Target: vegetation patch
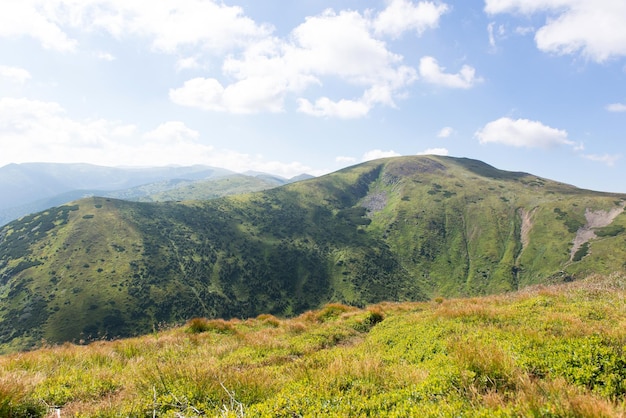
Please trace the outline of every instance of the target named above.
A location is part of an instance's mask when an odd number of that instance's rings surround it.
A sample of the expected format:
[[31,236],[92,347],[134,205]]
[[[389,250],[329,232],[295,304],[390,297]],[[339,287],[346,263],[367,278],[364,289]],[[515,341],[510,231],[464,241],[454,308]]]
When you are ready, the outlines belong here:
[[195,318],[188,321],[186,326],[187,332],[194,334],[194,333],[213,332],[221,334],[234,334],[236,331],[233,323],[226,321],[222,319],[215,319],[211,320],[204,318]]
[[589,277],[581,281],[549,287],[541,286],[506,295],[467,299],[444,299],[439,302],[385,303],[359,309],[335,303],[288,320],[266,315],[246,320],[217,321],[197,318],[178,328],[156,331],[144,337],[107,342],[99,341],[85,346],[68,344],[0,357],[0,415],[10,417],[48,417],[48,405],[60,406],[62,416],[101,417],[136,416],[232,416],[263,417],[324,416],[490,416],[609,417],[626,415],[626,355],[622,347],[626,336],[624,301],[626,297],[626,277],[619,275]]
[[572,260],[576,262],[581,260],[588,254],[589,250],[589,242],[584,242],[580,247],[574,254]]
[[620,225],[610,225],[608,226],[594,229],[595,234],[599,237],[613,237],[623,233],[626,230],[624,226]]

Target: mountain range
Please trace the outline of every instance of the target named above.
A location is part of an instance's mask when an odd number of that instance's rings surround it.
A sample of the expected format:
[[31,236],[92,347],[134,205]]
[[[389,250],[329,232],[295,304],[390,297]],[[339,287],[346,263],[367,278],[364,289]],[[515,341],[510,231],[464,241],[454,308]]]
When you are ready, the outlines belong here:
[[10,164],[0,168],[0,226],[24,215],[59,205],[88,196],[100,196],[142,201],[165,200],[181,200],[189,198],[206,199],[232,194],[262,190],[310,177],[306,174],[290,179],[258,172],[252,172],[240,174],[225,169],[201,165],[182,167],[161,167],[139,168],[106,167],[88,164],[26,163],[22,164]]
[[623,213],[626,195],[585,190],[526,173],[502,171],[477,160],[434,156],[410,156],[370,161],[317,178],[287,184],[267,190],[212,199],[159,202],[134,202],[107,197],[90,197],[26,216],[0,228],[0,344],[3,351],[30,348],[45,340],[53,343],[144,334],[162,325],[180,323],[194,317],[248,318],[263,313],[289,317],[332,301],[360,306],[381,301],[419,301],[438,297],[483,295],[517,290],[532,284],[571,281],[592,273],[610,273],[623,270],[626,257],[626,217]]

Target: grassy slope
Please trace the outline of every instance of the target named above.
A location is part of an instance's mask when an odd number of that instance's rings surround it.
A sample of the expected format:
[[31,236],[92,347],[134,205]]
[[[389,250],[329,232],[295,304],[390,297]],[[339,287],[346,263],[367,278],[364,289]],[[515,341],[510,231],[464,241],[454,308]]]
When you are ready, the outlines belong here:
[[566,416],[586,417],[626,415],[626,355],[623,348],[626,337],[626,279],[620,275],[591,277],[574,283],[549,287],[541,286],[506,295],[414,303],[383,303],[363,310],[335,304],[285,321],[267,314],[246,321],[194,319],[182,328],[157,331],[144,337],[78,346],[69,344],[0,357],[0,416],[44,416],[46,404],[63,406],[62,416],[104,417],[123,416],[241,416],[258,417],[331,416]]
[[[468,296],[515,290],[529,284],[569,280],[595,272],[607,274],[622,269],[626,253],[624,229],[591,242],[588,256],[572,264],[569,260],[571,244],[577,228],[585,222],[585,209],[608,210],[620,203],[624,196],[584,191],[526,174],[502,172],[478,161],[437,157],[405,157],[365,163],[316,179],[296,183],[263,192],[203,202],[163,203],[134,203],[98,198],[80,200],[76,205],[52,209],[10,224],[0,230],[0,345],[4,351],[32,346],[43,339],[52,342],[142,334],[161,323],[181,323],[194,316],[247,318],[263,312],[288,317],[333,301],[361,306],[385,300],[403,301],[427,299],[438,296]],[[522,247],[520,209],[532,214],[528,245]],[[613,225],[626,226],[626,214],[618,215]]]

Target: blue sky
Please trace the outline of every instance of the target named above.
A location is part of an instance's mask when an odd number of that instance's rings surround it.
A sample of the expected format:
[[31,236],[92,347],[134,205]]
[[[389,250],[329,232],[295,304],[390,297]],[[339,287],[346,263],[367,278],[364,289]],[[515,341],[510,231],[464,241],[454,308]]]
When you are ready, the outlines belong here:
[[626,3],[622,0],[482,0],[432,1],[382,0],[378,1],[282,0],[8,0],[0,2],[0,164],[39,161],[128,166],[207,164],[239,171],[258,170],[290,177],[304,172],[319,175],[370,159],[394,155],[437,154],[480,159],[501,169],[524,171],[589,189],[626,192]]

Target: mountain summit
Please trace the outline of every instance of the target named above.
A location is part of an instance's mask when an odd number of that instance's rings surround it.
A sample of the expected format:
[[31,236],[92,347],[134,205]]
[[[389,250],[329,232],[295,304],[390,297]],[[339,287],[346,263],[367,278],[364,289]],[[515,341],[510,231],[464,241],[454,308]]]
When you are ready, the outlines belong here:
[[148,332],[163,323],[178,323],[193,317],[250,317],[264,312],[288,317],[333,300],[359,306],[384,300],[423,300],[437,296],[468,296],[510,291],[532,284],[573,280],[590,272],[607,273],[622,269],[626,253],[626,218],[623,214],[626,195],[587,191],[525,173],[502,171],[476,160],[434,156],[410,156],[371,161],[320,177],[260,192],[205,201],[142,203],[93,197],[25,217],[0,228],[0,343],[7,350],[31,347],[43,339],[52,342],[131,335]]

